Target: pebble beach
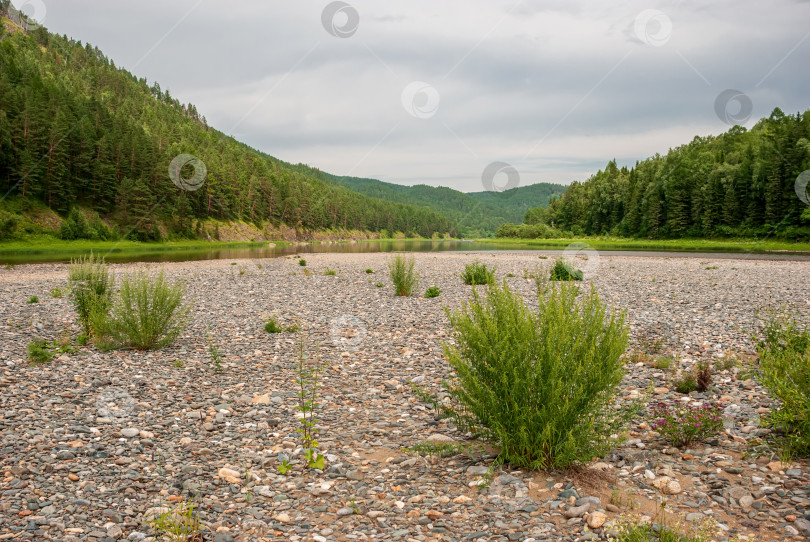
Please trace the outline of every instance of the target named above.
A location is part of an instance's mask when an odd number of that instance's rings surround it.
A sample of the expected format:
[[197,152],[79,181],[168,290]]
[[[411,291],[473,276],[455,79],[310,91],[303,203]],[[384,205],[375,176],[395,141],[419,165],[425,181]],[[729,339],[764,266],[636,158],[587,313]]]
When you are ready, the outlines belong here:
[[[671,448],[642,415],[630,425],[626,442],[584,469],[566,472],[529,472],[499,468],[484,485],[494,451],[470,439],[415,395],[409,383],[420,384],[442,399],[441,383],[449,371],[441,345],[451,337],[445,309],[459,309],[473,294],[458,276],[475,259],[487,264],[531,305],[537,291],[531,273],[547,276],[553,261],[528,252],[414,254],[420,281],[416,297],[395,297],[387,269],[389,254],[307,254],[305,268],[296,257],[109,266],[118,277],[136,270],[158,271],[185,282],[192,315],[188,327],[174,343],[158,351],[101,351],[85,345],[38,366],[27,361],[26,346],[34,340],[77,336],[81,330],[67,294],[67,264],[31,264],[0,270],[0,540],[156,541],[150,521],[182,502],[194,502],[203,525],[203,539],[219,542],[276,540],[307,541],[388,540],[403,541],[483,541],[608,540],[622,520],[657,521],[662,501],[669,521],[687,524],[713,520],[715,540],[810,540],[810,464],[803,460],[784,461],[770,445],[761,418],[777,405],[753,377],[754,335],[761,330],[763,311],[787,305],[807,321],[810,316],[810,265],[806,262],[732,258],[618,256],[591,254],[577,263],[585,272],[584,288],[595,287],[604,301],[627,314],[631,350],[653,350],[676,361],[669,370],[629,357],[619,396],[622,401],[645,397],[665,404],[719,402],[724,408],[724,432],[686,449]],[[324,470],[305,469],[298,430],[296,352],[301,337],[325,365],[318,393],[317,438],[326,462]],[[673,390],[676,374],[708,361],[716,367],[710,392],[682,395]],[[443,457],[411,451],[423,442],[446,443],[468,452]],[[270,317],[300,332],[267,333],[263,327]],[[439,297],[423,298],[426,287],[439,286]],[[284,476],[277,468],[285,459],[292,469]],[[222,358],[213,362],[212,345]]]

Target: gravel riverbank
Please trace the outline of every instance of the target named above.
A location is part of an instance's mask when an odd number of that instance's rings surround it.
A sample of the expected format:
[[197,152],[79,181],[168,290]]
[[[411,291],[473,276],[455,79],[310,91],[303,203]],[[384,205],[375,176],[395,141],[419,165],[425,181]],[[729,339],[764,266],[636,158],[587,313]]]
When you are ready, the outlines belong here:
[[[653,517],[664,493],[670,513],[684,521],[713,517],[721,526],[717,539],[802,539],[810,536],[810,464],[784,465],[767,452],[758,418],[775,405],[745,369],[753,351],[752,333],[759,329],[758,309],[787,304],[810,318],[810,265],[804,262],[735,259],[659,258],[593,255],[579,262],[605,301],[627,310],[633,348],[659,348],[687,369],[699,361],[736,359],[715,375],[713,392],[689,395],[691,401],[720,400],[725,408],[727,432],[689,451],[670,448],[639,418],[627,443],[587,471],[575,473],[498,472],[489,488],[478,489],[491,457],[421,457],[404,449],[424,441],[466,440],[464,436],[413,395],[407,382],[418,382],[436,392],[447,372],[440,342],[449,334],[443,307],[457,307],[472,294],[458,275],[475,258],[497,267],[497,275],[531,300],[535,283],[523,276],[540,268],[545,275],[553,262],[531,253],[415,253],[421,277],[419,292],[434,284],[443,290],[439,298],[395,298],[387,274],[388,254],[306,254],[308,277],[296,258],[110,266],[119,275],[138,268],[163,269],[170,277],[185,279],[193,306],[191,325],[175,344],[157,352],[79,350],[37,367],[26,362],[26,344],[38,338],[51,340],[80,333],[67,296],[51,297],[52,288],[66,289],[67,265],[28,265],[0,271],[0,540],[149,540],[149,519],[184,498],[197,502],[208,540],[605,540],[621,515]],[[295,363],[296,333],[267,334],[262,327],[272,314],[285,326],[297,320],[328,363],[320,391],[319,442],[328,462],[324,473],[305,470],[297,459]],[[679,402],[671,372],[629,362],[621,396],[632,399],[653,385],[656,401]],[[223,354],[219,373],[209,355],[209,343]],[[278,461],[288,458],[294,469],[285,477],[277,473]]]

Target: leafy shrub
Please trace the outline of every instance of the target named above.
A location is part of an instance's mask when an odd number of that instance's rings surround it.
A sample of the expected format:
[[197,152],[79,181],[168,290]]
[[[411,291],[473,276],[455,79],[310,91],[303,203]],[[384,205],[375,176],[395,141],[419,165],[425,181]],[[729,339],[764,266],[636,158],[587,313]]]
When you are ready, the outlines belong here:
[[722,407],[717,404],[705,404],[701,406],[681,405],[673,407],[660,403],[652,407],[651,414],[654,419],[651,426],[664,438],[677,447],[683,447],[710,437],[722,430]]
[[282,327],[279,325],[274,317],[271,317],[266,323],[264,328],[266,332],[271,333],[279,333],[283,331]]
[[307,264],[307,263],[305,259],[299,259],[299,266],[305,267]]
[[455,378],[444,386],[452,401],[444,413],[454,419],[461,428],[498,444],[502,460],[516,466],[536,469],[559,468],[587,461],[607,451],[614,442],[612,438],[629,419],[630,410],[613,408],[612,402],[624,373],[622,355],[627,343],[624,313],[607,312],[594,289],[577,301],[578,290],[567,284],[540,290],[538,313],[532,313],[519,294],[513,293],[505,282],[503,287],[490,283],[485,300],[474,290],[472,299],[460,311],[448,312],[455,344],[445,343],[443,347]]
[[406,257],[398,254],[389,263],[389,270],[391,279],[394,285],[396,296],[410,296],[418,284],[418,275],[414,268],[415,266],[415,260],[413,256]]
[[95,335],[102,341],[104,348],[114,348],[124,346],[142,350],[159,349],[173,342],[187,325],[190,308],[183,304],[185,288],[182,282],[168,283],[162,271],[153,276],[140,272],[122,279],[118,294],[110,306],[108,315],[103,309],[91,311],[91,326]]
[[369,274],[373,274],[374,273],[373,269],[369,268],[368,267],[365,271],[365,273]]
[[494,274],[495,268],[489,270],[485,264],[475,261],[465,266],[465,271],[460,275],[466,285],[482,285],[494,282]]
[[112,239],[113,235],[109,228],[103,223],[98,215],[94,214],[91,220],[88,222],[84,215],[79,209],[74,207],[70,211],[68,215],[61,223],[59,233],[59,237],[64,240],[88,239],[93,240],[107,240]]
[[692,392],[697,390],[697,381],[694,373],[690,372],[685,372],[681,377],[676,383],[676,392],[683,394],[688,394]]
[[440,288],[436,286],[431,286],[426,290],[425,295],[426,298],[434,298],[439,296],[441,292]]
[[108,270],[103,258],[96,258],[92,253],[88,256],[83,256],[76,259],[72,259],[69,268],[68,284],[70,292],[70,297],[85,332],[90,335],[91,330],[90,317],[91,311],[95,311],[98,316],[108,308],[110,292],[114,283],[114,277]]
[[788,455],[795,454],[810,458],[810,329],[798,325],[796,317],[783,311],[782,313],[772,313],[765,327],[764,339],[759,346],[760,359],[758,379],[781,404],[765,421],[782,434],[784,447]]
[[28,344],[27,348],[29,360],[33,363],[37,364],[50,362],[56,354],[51,349],[48,341],[42,340],[36,340]]
[[28,299],[27,303],[30,304],[34,304],[39,302],[38,296],[32,296]]
[[337,275],[337,271],[333,269],[328,268],[324,271],[324,275],[327,276],[333,276]]
[[579,281],[583,280],[584,275],[582,271],[574,268],[572,264],[561,258],[556,260],[555,264],[551,271],[550,280],[555,281]]

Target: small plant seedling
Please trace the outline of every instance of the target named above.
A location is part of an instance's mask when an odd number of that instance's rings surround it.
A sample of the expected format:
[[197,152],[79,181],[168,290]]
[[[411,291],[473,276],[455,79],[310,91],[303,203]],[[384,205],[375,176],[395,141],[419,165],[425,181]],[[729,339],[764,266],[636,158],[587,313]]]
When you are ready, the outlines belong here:
[[237,262],[232,262],[231,265],[234,266],[238,265]]
[[53,298],[62,298],[63,296],[63,291],[59,288],[52,288],[50,291],[50,296]]
[[505,276],[508,278],[512,278],[516,276],[515,274],[511,273],[507,273]]
[[76,341],[76,343],[80,346],[85,346],[88,344],[89,340],[89,336],[85,333],[81,333],[77,336]]
[[368,267],[365,271],[365,273],[369,274],[373,274],[374,273],[373,269],[369,268]]
[[716,270],[720,268],[717,266],[709,266],[705,268],[707,269],[705,270]]
[[301,328],[300,324],[296,322],[287,326],[284,330],[285,332],[292,333],[296,333],[301,330],[299,329]]
[[222,356],[217,346],[213,341],[209,333],[207,340],[207,346],[208,350],[209,358],[214,367],[215,372],[219,373],[223,371],[222,365],[221,364],[222,360]]
[[277,322],[275,318],[270,318],[266,323],[264,328],[266,332],[271,333],[279,333],[283,331],[283,330]]
[[541,255],[537,257],[540,259],[541,259],[545,260],[548,259],[548,256]]
[[174,359],[172,363],[175,368],[182,368],[185,366],[184,362],[178,359]]
[[299,266],[305,267],[306,265],[307,267],[307,261],[304,259],[299,259]]
[[55,354],[51,349],[51,345],[45,340],[36,340],[28,344],[28,356],[30,361],[35,364],[40,364],[49,362],[54,358]]
[[39,301],[38,297],[36,296],[32,296],[28,299],[27,303],[30,304],[38,303]]
[[324,275],[327,276],[333,276],[337,275],[337,271],[333,269],[329,268],[328,268],[324,271]]
[[278,472],[282,475],[286,475],[291,469],[291,467],[288,460],[283,460],[277,467]]
[[243,268],[239,270],[239,274],[242,275],[246,274],[245,273],[245,269]]
[[257,269],[261,270],[263,266],[261,265],[263,264],[257,264]]
[[426,290],[425,294],[425,298],[434,298],[439,296],[441,292],[440,288],[436,286],[431,286]]
[[376,284],[375,282],[375,285],[377,288],[381,288],[385,285],[381,282],[377,282]]
[[307,268],[305,268],[303,274],[308,277],[312,275],[311,271]]
[[318,430],[316,426],[318,421],[315,417],[315,413],[318,406],[317,398],[320,381],[320,374],[323,368],[318,359],[312,360],[307,351],[306,335],[302,334],[297,345],[297,361],[298,404],[296,408],[302,415],[300,419],[300,427],[296,430],[301,437],[308,468],[323,470],[325,466],[325,456],[318,452],[318,442],[316,438]]

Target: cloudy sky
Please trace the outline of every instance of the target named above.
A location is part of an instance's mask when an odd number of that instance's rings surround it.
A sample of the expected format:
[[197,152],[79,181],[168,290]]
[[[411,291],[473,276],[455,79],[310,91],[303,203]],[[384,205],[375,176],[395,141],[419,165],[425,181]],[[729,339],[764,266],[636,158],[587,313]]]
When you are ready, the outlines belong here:
[[[11,0],[51,30],[98,46],[119,65],[168,89],[181,101],[194,103],[212,126],[287,162],[303,162],[334,174],[376,178],[395,183],[443,185],[466,191],[482,190],[482,174],[492,162],[507,162],[518,172],[520,183],[582,181],[614,157],[624,165],[689,141],[695,135],[719,134],[736,122],[748,126],[777,107],[792,113],[810,108],[810,2],[793,0],[657,1],[503,0],[352,0],[348,1],[208,0]],[[506,183],[505,173],[495,178],[495,185]]]

